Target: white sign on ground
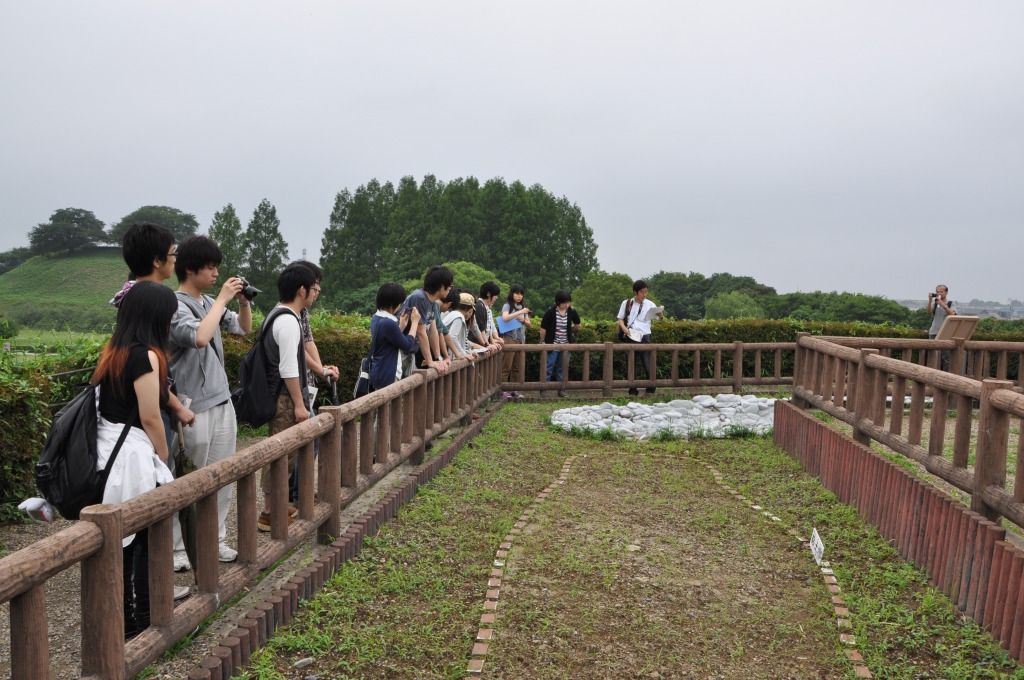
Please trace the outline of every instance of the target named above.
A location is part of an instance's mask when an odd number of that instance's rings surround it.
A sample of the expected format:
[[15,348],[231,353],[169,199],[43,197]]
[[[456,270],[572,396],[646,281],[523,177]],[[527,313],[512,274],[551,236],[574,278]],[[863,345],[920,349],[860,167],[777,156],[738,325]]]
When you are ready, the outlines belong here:
[[816,529],[813,529],[810,541],[810,546],[814,559],[819,566],[821,565],[824,554],[824,546],[820,537]]

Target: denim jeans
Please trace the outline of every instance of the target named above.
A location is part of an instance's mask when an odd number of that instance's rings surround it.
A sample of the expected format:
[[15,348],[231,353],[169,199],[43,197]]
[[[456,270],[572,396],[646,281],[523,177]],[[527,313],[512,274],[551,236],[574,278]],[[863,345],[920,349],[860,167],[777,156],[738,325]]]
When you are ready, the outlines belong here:
[[[546,378],[548,382],[561,382],[562,378],[561,357],[562,351],[549,351],[547,358],[547,365]],[[567,358],[567,362],[571,357],[571,352],[565,351]]]

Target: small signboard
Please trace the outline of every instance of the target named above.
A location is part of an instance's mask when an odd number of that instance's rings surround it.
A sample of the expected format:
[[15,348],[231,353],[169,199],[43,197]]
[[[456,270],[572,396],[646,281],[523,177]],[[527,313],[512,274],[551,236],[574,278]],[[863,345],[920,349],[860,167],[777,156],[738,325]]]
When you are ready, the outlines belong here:
[[979,321],[979,317],[975,316],[953,315],[945,318],[937,334],[935,339],[940,340],[968,340],[973,333]]
[[824,555],[824,546],[816,529],[814,529],[811,536],[810,543],[812,554],[817,564],[820,566]]

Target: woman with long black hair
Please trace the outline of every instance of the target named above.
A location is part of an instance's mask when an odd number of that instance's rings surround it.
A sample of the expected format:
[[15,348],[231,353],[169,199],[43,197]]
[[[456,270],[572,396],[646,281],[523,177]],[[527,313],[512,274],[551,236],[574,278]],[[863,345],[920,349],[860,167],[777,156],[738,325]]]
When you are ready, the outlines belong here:
[[[139,281],[125,294],[118,309],[116,325],[112,336],[103,349],[91,382],[99,387],[99,419],[97,443],[97,470],[104,468],[126,424],[132,424],[111,468],[104,491],[103,504],[120,503],[173,480],[167,465],[168,450],[161,410],[169,400],[168,361],[168,339],[171,320],[178,307],[175,295],[168,287],[153,282]],[[125,636],[130,638],[148,627],[150,621],[148,575],[148,530],[144,529],[123,539]]]

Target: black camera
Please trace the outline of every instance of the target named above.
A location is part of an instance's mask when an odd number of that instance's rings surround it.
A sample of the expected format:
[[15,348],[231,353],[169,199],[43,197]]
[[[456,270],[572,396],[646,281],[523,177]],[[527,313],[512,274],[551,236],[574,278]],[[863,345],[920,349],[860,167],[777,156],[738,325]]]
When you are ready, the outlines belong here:
[[260,293],[263,291],[251,285],[244,277],[239,276],[237,277],[241,282],[243,286],[241,291],[242,295],[250,302]]

